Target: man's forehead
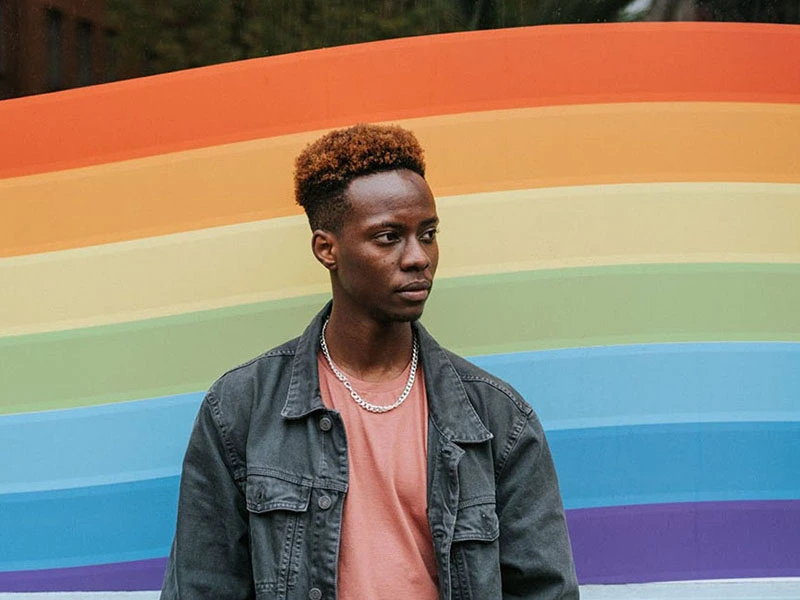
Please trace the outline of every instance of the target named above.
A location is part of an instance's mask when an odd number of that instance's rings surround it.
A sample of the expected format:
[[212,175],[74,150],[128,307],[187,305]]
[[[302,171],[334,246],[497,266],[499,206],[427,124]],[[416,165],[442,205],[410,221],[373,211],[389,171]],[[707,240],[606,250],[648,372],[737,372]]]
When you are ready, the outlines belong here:
[[353,179],[345,189],[348,196],[360,193],[367,193],[379,195],[389,195],[401,193],[421,193],[425,195],[433,195],[425,179],[417,173],[408,169],[396,169],[392,170],[380,171],[359,176]]
[[353,178],[348,185],[348,190],[354,187],[366,187],[401,185],[404,182],[415,180],[425,182],[424,178],[414,171],[404,168],[381,170],[359,175]]
[[360,177],[351,182],[346,191],[347,199],[353,209],[375,210],[429,207],[435,212],[435,205],[432,193],[426,181],[416,173],[406,170],[384,171]]

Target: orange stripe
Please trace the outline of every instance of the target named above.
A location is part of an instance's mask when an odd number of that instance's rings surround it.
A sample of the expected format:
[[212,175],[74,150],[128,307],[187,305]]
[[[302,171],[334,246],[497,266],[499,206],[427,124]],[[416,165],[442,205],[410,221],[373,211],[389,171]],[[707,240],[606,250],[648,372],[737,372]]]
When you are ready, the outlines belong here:
[[628,24],[551,26],[402,39],[259,59],[23,99],[0,102],[0,178],[58,170],[246,140],[327,128],[359,121],[376,121],[517,107],[592,103],[685,100],[783,102],[800,102],[800,27],[744,24],[646,23]]
[[[438,196],[532,188],[607,183],[724,181],[794,183],[800,181],[800,105],[703,103],[643,103],[548,107],[431,117],[401,122],[417,133],[427,153],[430,185]],[[317,133],[304,133],[53,173],[0,181],[0,257],[105,243],[298,214],[292,191],[292,157]]]

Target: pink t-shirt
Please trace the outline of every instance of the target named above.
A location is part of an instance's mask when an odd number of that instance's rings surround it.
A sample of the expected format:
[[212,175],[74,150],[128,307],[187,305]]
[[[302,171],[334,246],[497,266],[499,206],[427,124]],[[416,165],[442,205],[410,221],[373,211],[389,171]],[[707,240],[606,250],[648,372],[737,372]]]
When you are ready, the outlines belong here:
[[[403,404],[387,413],[377,414],[369,412],[358,405],[332,371],[323,355],[318,353],[318,366],[322,399],[326,406],[339,412],[344,422],[348,442],[349,488],[345,498],[340,550],[337,590],[339,600],[395,600],[399,598],[412,598],[416,600],[436,600],[438,596],[436,566],[431,535],[426,516],[427,500],[427,401],[421,364],[418,368],[413,388]],[[405,387],[410,371],[410,364],[403,373],[392,381],[376,383],[364,382],[345,373],[354,388],[365,401],[378,405],[389,405],[395,402]]]

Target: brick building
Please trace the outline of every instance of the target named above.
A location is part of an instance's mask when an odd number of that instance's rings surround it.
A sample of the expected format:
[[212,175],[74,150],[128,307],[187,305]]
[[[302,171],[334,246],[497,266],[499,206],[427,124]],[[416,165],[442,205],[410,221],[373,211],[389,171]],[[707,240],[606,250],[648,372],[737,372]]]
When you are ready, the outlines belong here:
[[106,0],[0,0],[0,99],[58,90],[108,81],[115,79],[115,32],[107,23]]

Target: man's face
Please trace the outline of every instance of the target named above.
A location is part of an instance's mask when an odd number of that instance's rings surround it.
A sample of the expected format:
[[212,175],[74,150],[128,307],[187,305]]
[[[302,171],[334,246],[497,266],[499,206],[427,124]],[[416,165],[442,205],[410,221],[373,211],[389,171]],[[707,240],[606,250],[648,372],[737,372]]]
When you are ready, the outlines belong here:
[[340,232],[332,236],[335,256],[334,281],[334,301],[337,310],[343,310],[353,317],[363,316],[379,322],[416,320],[421,316],[431,288],[438,261],[436,233],[438,221],[434,199],[427,182],[413,171],[403,169],[377,173],[352,180],[346,192],[350,207]]

